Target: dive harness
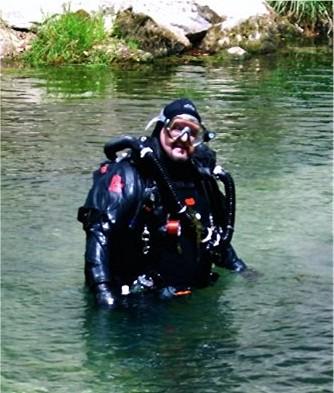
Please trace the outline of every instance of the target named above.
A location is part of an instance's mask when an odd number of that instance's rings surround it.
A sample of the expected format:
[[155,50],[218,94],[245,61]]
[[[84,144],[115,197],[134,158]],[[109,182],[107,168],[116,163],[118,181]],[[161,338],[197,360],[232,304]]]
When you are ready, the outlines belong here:
[[[191,226],[198,225],[198,219],[187,205],[183,204],[178,198],[174,188],[162,164],[153,151],[151,147],[145,144],[149,138],[143,137],[138,138],[130,136],[124,136],[113,139],[106,143],[104,147],[104,152],[107,158],[113,162],[118,159],[117,153],[121,151],[129,149],[132,153],[132,157],[136,163],[146,162],[152,171],[153,177],[164,196],[167,199],[170,212],[173,218],[167,226],[167,230],[171,234],[178,234],[179,230],[178,220],[173,217],[182,218]],[[235,186],[232,176],[219,165],[216,165],[213,170],[213,174],[217,180],[221,181],[224,185],[226,202],[226,224],[225,228],[219,228],[218,233],[215,229],[212,215],[210,219],[212,222],[207,234],[201,243],[210,242],[213,247],[221,246],[226,248],[231,242],[234,230],[235,212]],[[143,239],[146,244],[143,251],[145,255],[149,249],[148,242],[150,233],[144,227]],[[213,139],[211,131],[206,140]]]

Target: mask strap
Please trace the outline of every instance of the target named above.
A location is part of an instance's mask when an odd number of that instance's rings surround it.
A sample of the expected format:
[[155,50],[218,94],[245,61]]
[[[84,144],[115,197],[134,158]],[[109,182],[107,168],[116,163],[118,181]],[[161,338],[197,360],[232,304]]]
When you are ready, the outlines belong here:
[[148,123],[145,128],[145,131],[147,131],[153,124],[158,122],[159,121],[163,122],[161,123],[166,123],[168,120],[164,114],[163,115],[163,110],[162,110],[159,115],[151,119]]

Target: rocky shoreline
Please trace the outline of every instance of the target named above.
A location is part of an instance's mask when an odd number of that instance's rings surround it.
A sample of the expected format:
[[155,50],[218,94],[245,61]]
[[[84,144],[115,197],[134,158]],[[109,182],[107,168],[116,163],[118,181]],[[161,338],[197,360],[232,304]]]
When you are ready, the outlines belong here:
[[[239,2],[228,0],[219,2],[211,0],[162,0],[158,2],[154,0],[141,1],[135,0],[126,0],[92,1],[74,1],[66,8],[73,12],[84,12],[90,14],[102,13],[106,31],[110,33],[116,29],[121,32],[122,40],[111,38],[98,48],[111,54],[116,62],[149,62],[157,58],[185,55],[196,56],[205,56],[223,53],[229,56],[243,57],[254,54],[264,54],[274,52],[283,47],[289,42],[303,39],[303,31],[299,26],[292,24],[285,18],[278,16],[263,0],[252,0]],[[0,25],[0,58],[4,61],[15,60],[30,47],[32,41],[35,37],[39,27],[48,18],[61,14],[65,9],[60,1],[46,2],[32,5],[29,9],[24,9],[13,1],[5,1],[2,7],[2,19]],[[131,48],[126,42],[135,42],[140,44],[135,48]]]

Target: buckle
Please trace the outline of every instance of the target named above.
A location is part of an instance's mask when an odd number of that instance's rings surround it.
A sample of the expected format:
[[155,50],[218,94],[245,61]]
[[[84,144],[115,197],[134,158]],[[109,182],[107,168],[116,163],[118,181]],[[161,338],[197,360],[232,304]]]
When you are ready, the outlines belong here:
[[184,296],[192,294],[192,291],[189,289],[185,289],[183,290],[179,290],[174,293],[175,296]]

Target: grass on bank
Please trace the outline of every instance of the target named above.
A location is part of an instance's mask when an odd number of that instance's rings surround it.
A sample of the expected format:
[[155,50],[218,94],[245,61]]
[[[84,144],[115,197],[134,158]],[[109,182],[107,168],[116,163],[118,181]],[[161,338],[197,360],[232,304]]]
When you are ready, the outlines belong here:
[[315,36],[321,34],[328,34],[332,32],[333,28],[333,1],[307,0],[267,0],[267,3],[279,14],[288,18],[293,23],[295,23],[302,27],[306,36]]
[[66,9],[63,14],[57,17],[51,18],[44,23],[38,32],[36,38],[33,42],[31,48],[24,54],[24,60],[31,65],[52,65],[67,64],[90,63],[107,63],[106,55],[101,51],[93,50],[94,46],[103,43],[107,37],[102,16],[91,16],[84,11],[72,12]]

